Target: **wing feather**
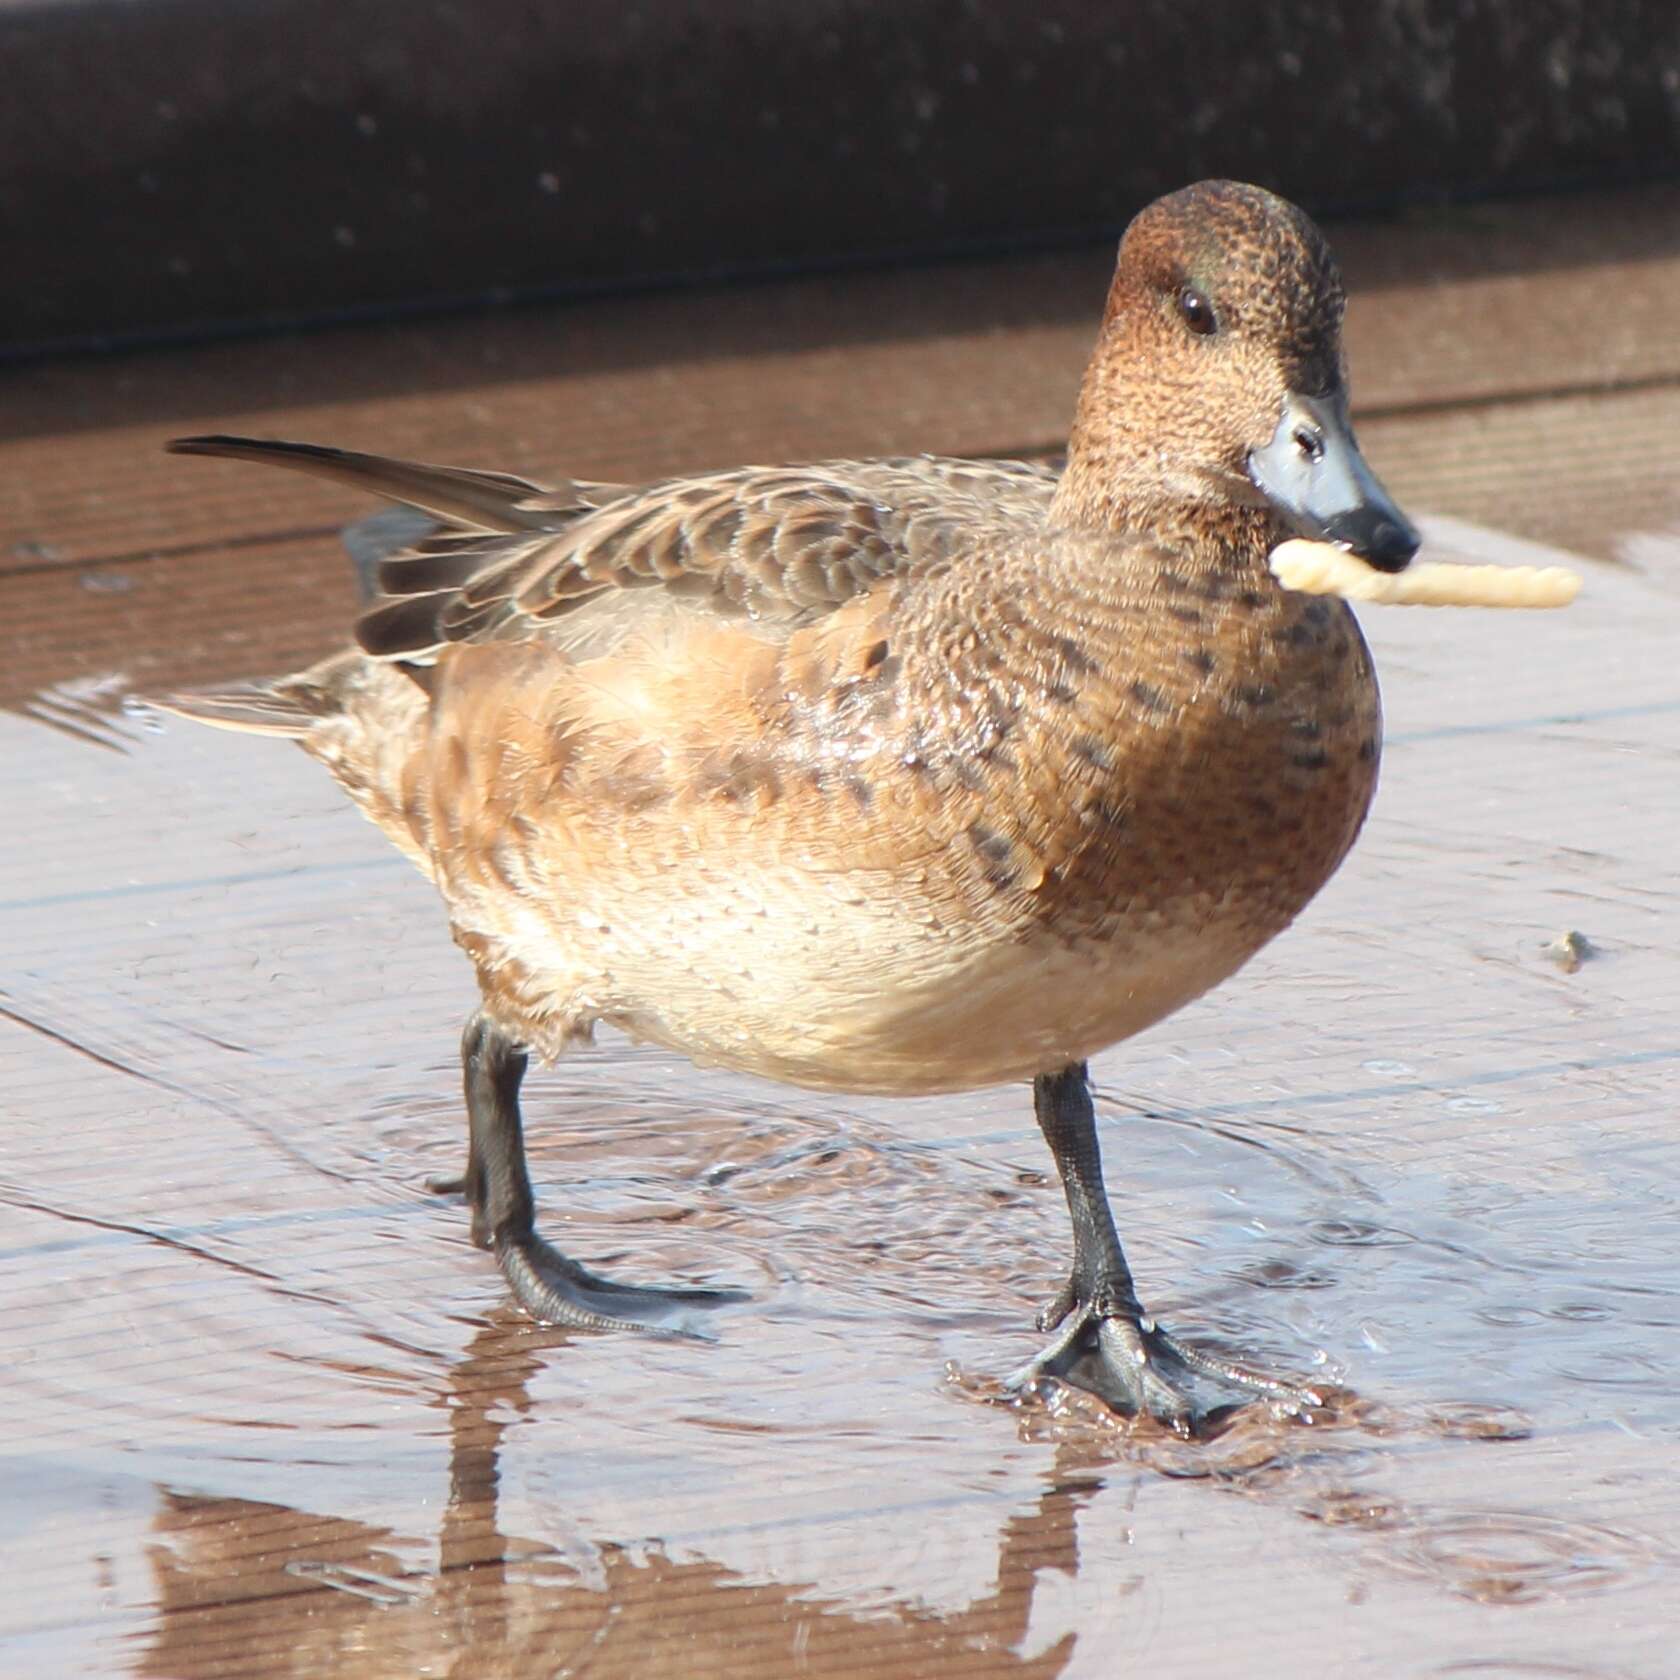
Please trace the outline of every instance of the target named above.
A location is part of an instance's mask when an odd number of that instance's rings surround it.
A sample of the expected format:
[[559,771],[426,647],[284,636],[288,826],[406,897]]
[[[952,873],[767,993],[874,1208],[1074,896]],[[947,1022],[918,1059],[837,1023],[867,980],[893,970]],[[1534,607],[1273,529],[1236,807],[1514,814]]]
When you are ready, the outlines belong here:
[[822,617],[889,578],[956,558],[982,527],[1041,525],[1057,480],[1051,469],[1027,463],[954,461],[933,457],[738,470],[633,488],[577,481],[547,490],[508,475],[423,465],[311,446],[212,436],[178,441],[174,450],[268,461],[348,482],[443,518],[447,527],[378,562],[381,595],[356,623],[356,642],[371,658],[424,666],[450,645],[479,641],[547,641],[572,654],[598,654],[672,610],[754,622],[759,634],[782,635]]

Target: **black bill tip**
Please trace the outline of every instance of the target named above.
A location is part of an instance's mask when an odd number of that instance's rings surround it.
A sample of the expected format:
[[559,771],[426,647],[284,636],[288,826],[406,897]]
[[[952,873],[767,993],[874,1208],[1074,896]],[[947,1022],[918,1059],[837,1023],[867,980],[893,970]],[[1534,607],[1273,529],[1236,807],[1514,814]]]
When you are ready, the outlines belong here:
[[1349,549],[1354,555],[1377,570],[1386,573],[1397,573],[1405,569],[1417,553],[1421,542],[1420,533],[1391,505],[1386,508],[1366,505],[1333,517],[1324,526],[1324,536],[1326,540]]

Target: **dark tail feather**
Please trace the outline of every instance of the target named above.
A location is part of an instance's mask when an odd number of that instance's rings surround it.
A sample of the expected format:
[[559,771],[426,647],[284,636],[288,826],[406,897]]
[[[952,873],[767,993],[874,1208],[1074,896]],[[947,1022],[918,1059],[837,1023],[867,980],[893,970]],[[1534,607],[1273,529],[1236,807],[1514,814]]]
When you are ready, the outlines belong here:
[[409,462],[323,446],[222,435],[205,435],[172,440],[166,447],[171,452],[255,461],[322,476],[459,523],[489,531],[514,532],[547,528],[555,522],[552,508],[526,508],[520,505],[534,499],[552,499],[554,494],[513,475]]

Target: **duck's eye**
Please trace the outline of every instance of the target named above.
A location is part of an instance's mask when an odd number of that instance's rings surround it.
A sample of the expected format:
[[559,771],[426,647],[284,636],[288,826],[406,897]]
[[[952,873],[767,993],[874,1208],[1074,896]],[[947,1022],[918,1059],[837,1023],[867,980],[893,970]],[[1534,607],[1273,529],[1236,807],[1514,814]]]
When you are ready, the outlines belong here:
[[1197,335],[1208,335],[1217,331],[1218,321],[1212,306],[1205,296],[1193,287],[1185,286],[1180,289],[1176,298],[1178,312],[1188,328]]

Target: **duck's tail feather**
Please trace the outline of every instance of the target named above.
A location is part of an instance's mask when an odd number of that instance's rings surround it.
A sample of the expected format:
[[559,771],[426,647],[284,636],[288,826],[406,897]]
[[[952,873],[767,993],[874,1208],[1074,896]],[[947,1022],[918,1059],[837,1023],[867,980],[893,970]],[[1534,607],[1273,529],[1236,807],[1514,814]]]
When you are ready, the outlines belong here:
[[355,650],[346,650],[301,673],[267,680],[228,682],[140,697],[143,705],[197,722],[236,731],[296,739],[309,736],[322,721],[342,713],[363,672],[366,662]]
[[322,714],[309,708],[282,683],[253,682],[228,684],[143,697],[144,706],[197,722],[234,731],[298,739],[310,733]]
[[466,526],[488,531],[515,532],[542,528],[555,517],[551,509],[523,505],[550,497],[552,492],[508,474],[411,462],[323,446],[218,434],[177,438],[166,445],[169,452],[255,461],[325,477]]

